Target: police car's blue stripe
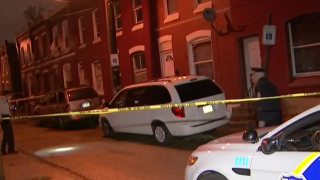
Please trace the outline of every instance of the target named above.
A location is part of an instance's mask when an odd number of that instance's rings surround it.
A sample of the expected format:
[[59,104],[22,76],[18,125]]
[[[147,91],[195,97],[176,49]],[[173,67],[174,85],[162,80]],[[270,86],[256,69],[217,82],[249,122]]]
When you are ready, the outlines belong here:
[[303,172],[303,176],[308,180],[319,180],[320,178],[320,157],[319,157],[313,161],[307,169]]

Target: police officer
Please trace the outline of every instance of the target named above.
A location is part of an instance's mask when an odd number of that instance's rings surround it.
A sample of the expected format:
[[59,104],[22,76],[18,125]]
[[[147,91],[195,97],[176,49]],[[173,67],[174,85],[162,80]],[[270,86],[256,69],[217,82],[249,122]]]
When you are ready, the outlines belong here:
[[[259,127],[263,127],[279,125],[282,123],[282,116],[281,103],[279,98],[275,99],[268,99],[264,100],[256,101],[256,115],[259,125]],[[256,97],[268,97],[277,96],[278,94],[277,87],[276,89],[275,85],[266,78],[265,77],[265,70],[261,68],[252,68],[253,73],[252,71],[251,77],[253,82],[255,86],[255,91]]]
[[[3,120],[2,118],[10,117],[11,116],[10,107],[7,96],[7,93],[4,91],[2,91],[2,95],[0,98],[1,125],[3,133],[2,143],[1,147],[1,151],[2,155],[17,153],[14,148],[14,138],[13,131],[11,123],[11,121],[7,119]],[[7,149],[7,144],[8,146],[8,152]]]

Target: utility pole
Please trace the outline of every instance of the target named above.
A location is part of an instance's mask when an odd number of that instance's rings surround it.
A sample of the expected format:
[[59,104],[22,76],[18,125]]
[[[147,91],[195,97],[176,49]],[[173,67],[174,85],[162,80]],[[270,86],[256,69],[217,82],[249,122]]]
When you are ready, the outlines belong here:
[[119,60],[117,47],[116,36],[115,24],[114,15],[114,7],[113,9],[114,1],[112,0],[105,0],[105,1],[107,8],[107,26],[108,40],[108,44],[110,56],[111,72],[111,81],[113,86],[114,94],[116,94],[121,88],[120,73],[119,64]]

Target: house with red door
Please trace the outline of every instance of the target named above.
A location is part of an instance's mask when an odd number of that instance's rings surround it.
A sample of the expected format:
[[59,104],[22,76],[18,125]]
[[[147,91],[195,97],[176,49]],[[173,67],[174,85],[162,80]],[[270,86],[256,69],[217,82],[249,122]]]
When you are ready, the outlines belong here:
[[[136,82],[145,81],[149,78],[160,76],[170,76],[176,74],[198,74],[210,77],[218,83],[224,90],[228,99],[245,98],[251,86],[250,77],[250,67],[265,67],[266,59],[269,59],[268,77],[277,87],[280,94],[286,94],[304,92],[320,91],[319,80],[320,65],[318,49],[319,23],[320,2],[315,0],[308,1],[308,3],[296,0],[285,2],[274,0],[228,0],[224,1],[208,0],[157,0],[153,1],[143,0],[118,0],[114,5],[114,13],[117,32],[117,46],[119,53],[120,68],[123,85],[127,85]],[[268,16],[271,14],[271,25],[276,26],[275,44],[270,46],[267,52],[267,46],[263,44],[263,26],[269,24]],[[202,17],[203,10],[209,7],[213,8],[217,15],[211,25]]]

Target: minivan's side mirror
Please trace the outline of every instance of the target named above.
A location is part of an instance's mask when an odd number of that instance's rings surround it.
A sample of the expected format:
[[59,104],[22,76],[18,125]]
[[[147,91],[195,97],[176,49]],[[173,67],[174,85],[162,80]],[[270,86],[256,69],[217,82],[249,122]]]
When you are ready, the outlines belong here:
[[262,142],[261,147],[261,151],[265,154],[270,155],[268,154],[272,154],[277,151],[278,144],[278,140],[275,138],[265,138],[267,139],[263,139]]
[[109,102],[105,102],[104,105],[104,107],[109,107]]

